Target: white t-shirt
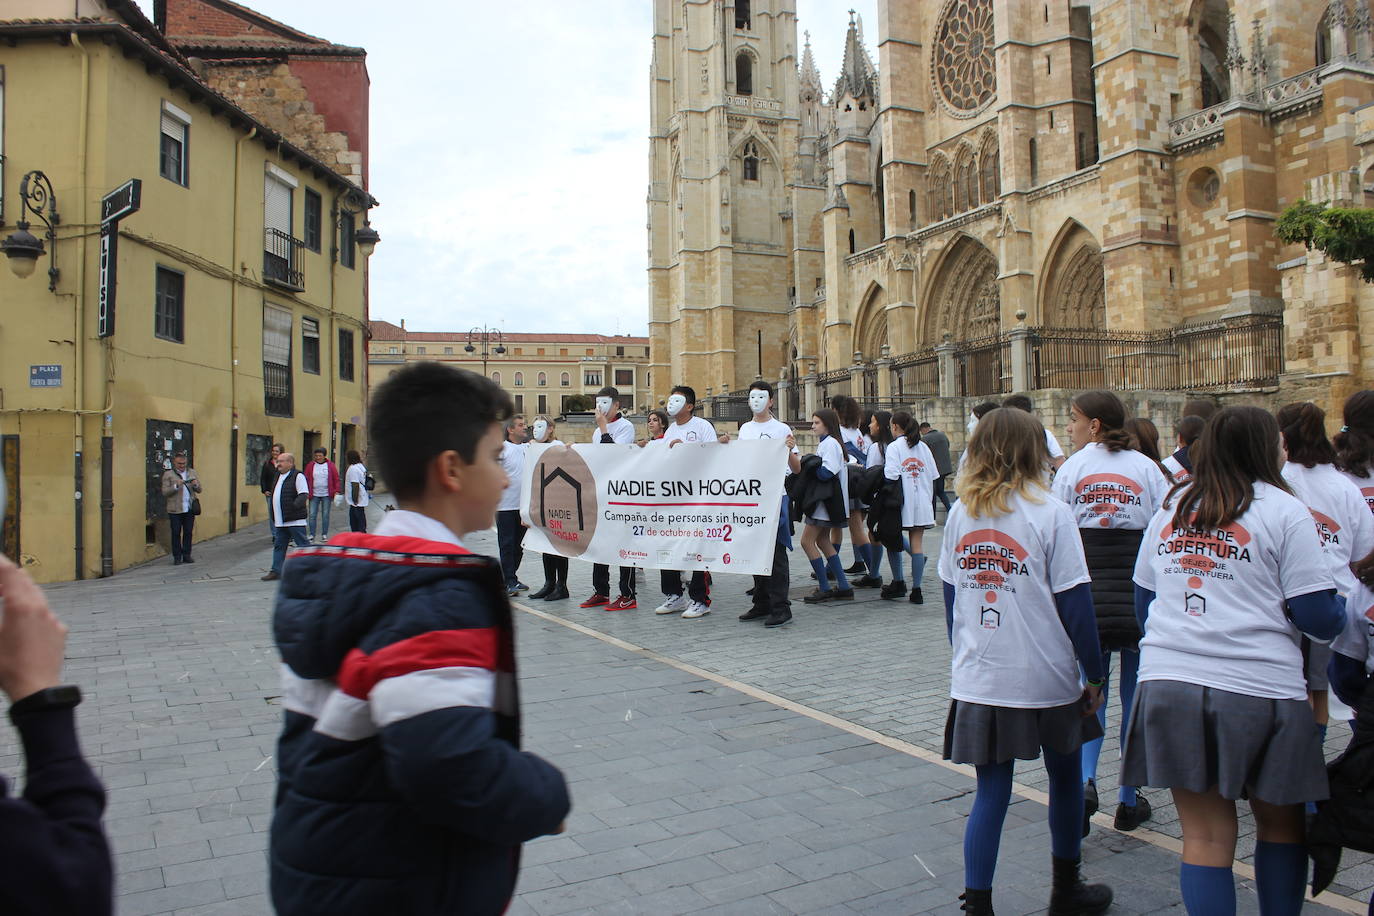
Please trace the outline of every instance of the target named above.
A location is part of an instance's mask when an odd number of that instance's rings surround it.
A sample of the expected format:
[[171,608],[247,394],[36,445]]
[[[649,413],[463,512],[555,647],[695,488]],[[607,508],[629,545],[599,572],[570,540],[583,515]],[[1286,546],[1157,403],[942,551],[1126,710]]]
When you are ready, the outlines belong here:
[[305,517],[287,522],[282,521],[281,502],[283,498],[291,499],[298,494],[304,494],[309,495],[310,489],[305,472],[295,475],[295,494],[282,494],[283,482],[288,478],[287,474],[279,475],[274,487],[272,502],[273,523],[276,527],[307,526],[309,520]]
[[1336,587],[1307,509],[1298,499],[1269,484],[1256,482],[1253,501],[1244,515],[1224,530],[1174,529],[1172,503],[1166,503],[1149,523],[1135,567],[1134,583],[1155,593],[1141,643],[1139,680],[1173,680],[1269,699],[1307,699],[1299,632],[1286,615],[1286,599]]
[[1337,471],[1354,484],[1361,493],[1372,514],[1374,512],[1374,478],[1368,477],[1360,477],[1345,471]]
[[865,469],[870,468],[884,466],[885,462],[885,451],[880,443],[876,441],[871,441],[868,446],[866,454]]
[[[617,415],[616,419],[608,421],[606,431],[612,438],[613,444],[633,444],[635,440],[635,429],[633,423],[621,415]],[[601,433],[598,427],[594,433],[593,442],[601,443]]]
[[523,472],[527,445],[512,443],[508,439],[503,443],[500,459],[500,463],[508,478],[508,482],[496,511],[514,511],[520,508],[521,479]]
[[1063,458],[1065,454],[1057,439],[1049,429],[1045,428],[1046,445],[1051,459],[1058,459]]
[[[660,441],[666,445],[676,441],[690,443],[713,442],[718,441],[718,435],[713,425],[708,421],[700,417],[692,416],[685,424],[674,423],[670,425]],[[631,426],[631,439],[626,441],[633,442],[633,429]]]
[[[367,475],[367,469],[361,462],[349,466],[345,474],[344,493],[347,504],[352,507],[366,507],[370,500],[370,495],[365,485],[365,479]],[[358,494],[358,500],[354,502],[352,484],[357,484]]]
[[[843,505],[847,508],[849,504],[849,490],[848,473],[842,446],[834,436],[826,435],[819,443],[816,453],[822,459],[822,468],[835,474],[840,482]],[[813,508],[812,517],[817,521],[826,522],[831,521],[823,503],[819,503]],[[839,522],[846,522],[842,518]]]
[[181,488],[181,509],[182,513],[187,513],[191,511],[191,506],[192,492],[190,487],[184,484],[189,480],[189,469],[176,472],[182,480],[184,485]]
[[329,497],[329,466],[327,462],[316,462],[312,460],[309,466],[309,473],[311,481],[311,495],[315,497]]
[[1332,575],[1341,596],[1350,594],[1357,582],[1349,564],[1367,556],[1374,547],[1374,514],[1370,513],[1361,493],[1344,475],[1328,463],[1310,468],[1291,461],[1285,464],[1281,474],[1300,501],[1308,507],[1329,560]]
[[1174,483],[1181,483],[1192,479],[1192,473],[1184,467],[1176,457],[1177,452],[1164,458],[1161,462],[1172,478]]
[[1079,528],[1108,528],[1138,530],[1145,528],[1168,494],[1169,485],[1164,475],[1152,460],[1134,449],[1112,452],[1102,443],[1092,442],[1075,452],[1059,469],[1052,484],[1052,494],[1070,507]]
[[918,439],[914,446],[909,445],[905,436],[898,436],[888,445],[884,465],[884,477],[890,480],[901,480],[903,485],[902,526],[906,528],[929,526],[934,524],[933,503],[933,493],[934,481],[938,475],[933,454],[925,443]]
[[1346,609],[1347,615],[1347,626],[1331,643],[1331,650],[1364,663],[1366,673],[1374,672],[1374,592],[1359,582],[1347,597]]
[[[787,437],[793,434],[791,428],[785,423],[774,417],[763,423],[753,419],[741,425],[738,431],[737,438],[741,440],[751,440],[774,439],[785,441]],[[800,450],[794,445],[789,454],[800,454]],[[789,466],[786,470],[791,473]]]
[[1016,708],[1048,708],[1073,703],[1083,694],[1074,647],[1059,617],[1054,595],[1090,581],[1082,544],[1068,507],[1044,493],[1039,504],[1017,493],[1009,497],[1010,512],[1005,516],[972,518],[962,500],[949,512],[939,559],[938,576],[955,589],[951,697],[964,702]]
[[[867,446],[865,438],[862,433],[858,428],[851,428],[841,427],[840,433],[842,442],[847,445],[852,445],[859,449],[861,453],[865,452]],[[858,464],[858,459],[855,458],[846,447],[845,452],[846,462],[853,461]]]

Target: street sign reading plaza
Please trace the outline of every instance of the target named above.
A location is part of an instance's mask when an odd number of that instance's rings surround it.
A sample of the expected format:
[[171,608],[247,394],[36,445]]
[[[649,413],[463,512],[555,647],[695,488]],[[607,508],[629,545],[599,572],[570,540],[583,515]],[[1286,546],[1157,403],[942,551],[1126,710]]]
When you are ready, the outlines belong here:
[[141,180],[134,178],[105,196],[101,200],[99,318],[98,338],[113,336],[115,326],[115,309],[117,274],[118,220],[139,210],[141,201]]

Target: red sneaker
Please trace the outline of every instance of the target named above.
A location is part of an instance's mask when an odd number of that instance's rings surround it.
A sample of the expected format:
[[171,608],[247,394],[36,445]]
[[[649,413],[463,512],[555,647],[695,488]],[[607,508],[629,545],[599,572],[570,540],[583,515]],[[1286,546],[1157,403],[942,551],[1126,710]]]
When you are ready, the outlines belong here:
[[637,608],[637,600],[633,597],[619,596],[614,600],[607,604],[605,610],[612,611],[628,610]]
[[580,604],[580,608],[588,608],[606,605],[610,602],[609,596],[595,594]]

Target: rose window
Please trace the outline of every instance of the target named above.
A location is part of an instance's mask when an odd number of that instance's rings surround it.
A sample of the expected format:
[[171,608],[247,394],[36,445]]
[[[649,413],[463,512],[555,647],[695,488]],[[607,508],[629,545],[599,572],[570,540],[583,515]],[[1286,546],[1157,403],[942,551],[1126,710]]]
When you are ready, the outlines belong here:
[[957,117],[968,117],[983,109],[996,94],[992,0],[949,0],[941,16],[934,43],[933,72],[938,94]]

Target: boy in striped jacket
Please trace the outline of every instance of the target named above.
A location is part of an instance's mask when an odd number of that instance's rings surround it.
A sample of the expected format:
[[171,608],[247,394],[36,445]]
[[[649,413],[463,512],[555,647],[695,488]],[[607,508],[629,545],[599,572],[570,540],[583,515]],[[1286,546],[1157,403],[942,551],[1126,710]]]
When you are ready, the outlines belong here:
[[491,527],[506,479],[499,464],[503,423],[514,411],[508,396],[482,376],[434,363],[417,363],[396,373],[378,388],[370,405],[371,458],[399,505],[372,534],[351,533],[293,552],[285,566],[272,624],[283,662],[284,725],[278,748],[279,783],[271,832],[270,885],[277,914],[501,914],[513,895],[522,842],[561,830],[570,805],[566,782],[555,766],[520,749],[513,624],[498,562],[466,550],[461,536]]

